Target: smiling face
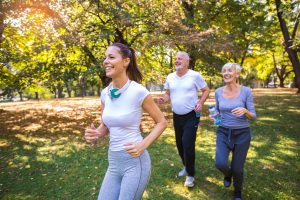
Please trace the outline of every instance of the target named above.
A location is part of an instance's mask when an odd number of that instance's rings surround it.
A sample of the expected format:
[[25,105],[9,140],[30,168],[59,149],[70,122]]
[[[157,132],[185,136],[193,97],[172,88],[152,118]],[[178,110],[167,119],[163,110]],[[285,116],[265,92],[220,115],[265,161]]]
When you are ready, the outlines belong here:
[[119,47],[113,46],[109,46],[106,51],[105,53],[105,57],[103,63],[103,67],[105,68],[106,76],[111,78],[113,79],[119,76],[126,75],[126,70],[130,61],[130,59],[128,58],[123,58],[123,56],[121,55]]
[[225,83],[236,83],[240,75],[234,67],[223,67],[222,69],[222,73],[223,79]]
[[188,55],[183,54],[185,53],[180,52],[176,54],[175,62],[174,62],[176,70],[188,69],[189,64],[189,60]]

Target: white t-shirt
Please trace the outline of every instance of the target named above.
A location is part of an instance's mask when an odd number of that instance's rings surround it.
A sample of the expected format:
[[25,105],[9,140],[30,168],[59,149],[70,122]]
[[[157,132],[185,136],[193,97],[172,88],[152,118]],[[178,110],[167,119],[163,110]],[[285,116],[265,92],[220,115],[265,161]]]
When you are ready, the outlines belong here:
[[113,99],[108,95],[108,88],[106,87],[101,93],[101,100],[105,107],[102,116],[102,120],[109,130],[110,143],[109,147],[111,151],[119,151],[124,150],[124,144],[131,142],[137,142],[142,141],[143,137],[142,139],[140,128],[141,119],[143,111],[142,108],[142,104],[144,100],[149,93],[149,91],[143,86],[132,80],[129,87],[123,92],[119,98]]
[[168,75],[166,81],[165,85],[165,89],[166,89],[170,90],[170,94],[172,109],[174,113],[181,115],[186,114],[194,110],[198,100],[198,91],[207,86],[206,82],[205,81],[201,75],[197,72],[189,69],[187,73],[183,76],[180,77],[174,72]]

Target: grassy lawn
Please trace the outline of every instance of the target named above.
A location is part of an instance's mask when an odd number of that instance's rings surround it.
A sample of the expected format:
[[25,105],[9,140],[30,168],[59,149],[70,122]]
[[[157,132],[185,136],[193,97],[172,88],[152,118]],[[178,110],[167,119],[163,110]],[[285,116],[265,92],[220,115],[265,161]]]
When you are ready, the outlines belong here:
[[[13,200],[26,199],[81,199],[88,200],[96,199],[100,185],[108,164],[107,159],[108,138],[106,137],[96,145],[85,144],[83,137],[84,129],[92,122],[97,124],[99,120],[100,100],[96,98],[73,99],[4,103],[0,104],[0,199],[9,199]],[[244,193],[245,199],[300,199],[300,172],[299,142],[300,138],[300,96],[289,90],[266,89],[262,90],[254,90],[255,102],[258,120],[252,123],[253,137],[245,168],[245,176]],[[194,188],[188,189],[183,186],[184,178],[175,176],[182,166],[176,150],[170,110],[170,105],[161,106],[169,120],[169,126],[158,141],[150,147],[149,151],[152,159],[152,175],[143,199],[157,200],[198,199],[229,200],[231,196],[232,187],[228,189],[222,186],[222,175],[214,168],[215,146],[215,128],[208,119],[206,106],[201,118],[201,126],[198,131],[196,153],[196,184]],[[142,128],[146,135],[154,123],[144,114]]]

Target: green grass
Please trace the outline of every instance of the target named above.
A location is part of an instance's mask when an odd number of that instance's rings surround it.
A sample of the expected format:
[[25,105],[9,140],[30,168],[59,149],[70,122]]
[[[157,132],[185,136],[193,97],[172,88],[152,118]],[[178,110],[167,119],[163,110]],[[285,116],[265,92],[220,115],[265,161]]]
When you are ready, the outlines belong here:
[[[99,116],[100,102],[95,98],[57,100],[17,103],[4,103],[0,105],[0,199],[10,199],[14,200],[23,199],[96,199],[100,185],[107,167],[107,138],[92,146],[85,143],[82,136],[85,128],[92,122],[97,122]],[[253,136],[245,167],[244,199],[300,199],[299,187],[300,179],[299,171],[300,103],[299,96],[291,93],[285,94],[257,92],[255,96],[255,105],[258,116],[258,120],[252,123]],[[152,175],[143,199],[159,199],[163,200],[190,199],[205,199],[224,200],[231,199],[232,188],[223,188],[222,183],[222,174],[214,168],[215,146],[215,128],[207,118],[207,113],[205,111],[201,120],[201,126],[197,133],[196,158],[196,186],[190,190],[183,186],[184,178],[175,176],[182,166],[175,146],[174,133],[172,126],[172,120],[168,120],[170,125],[160,138],[149,149],[152,160]],[[145,114],[142,128],[144,132],[148,132],[154,124]],[[171,119],[170,106],[160,107],[167,115]]]

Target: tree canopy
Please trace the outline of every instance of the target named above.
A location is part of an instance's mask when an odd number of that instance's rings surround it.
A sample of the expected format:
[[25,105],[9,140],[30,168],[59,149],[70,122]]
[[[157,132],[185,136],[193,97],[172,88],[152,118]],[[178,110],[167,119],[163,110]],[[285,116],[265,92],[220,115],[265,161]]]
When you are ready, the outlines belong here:
[[209,82],[211,87],[221,85],[220,68],[227,62],[237,62],[243,66],[243,84],[251,84],[251,80],[258,79],[268,82],[271,73],[276,73],[282,83],[286,80],[292,80],[294,73],[299,79],[297,64],[299,49],[299,33],[297,28],[299,21],[299,1],[261,1],[257,0],[247,1],[228,0],[224,1],[211,0],[207,1],[192,0],[140,0],[136,1],[122,0],[71,0],[67,1],[55,0],[33,0],[25,1],[3,0],[0,5],[0,95],[14,96],[17,92],[22,99],[24,93],[27,97],[44,98],[47,91],[55,97],[95,95],[107,84],[107,79],[101,66],[105,49],[113,42],[118,42],[126,44],[134,48],[138,55],[138,61],[144,77],[143,83],[147,85],[152,84],[162,85],[167,74],[173,71],[173,58],[178,50],[188,51],[191,58],[191,68],[200,71]]

